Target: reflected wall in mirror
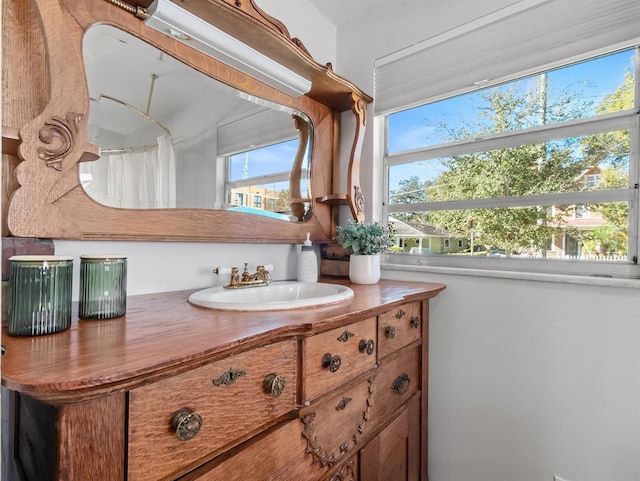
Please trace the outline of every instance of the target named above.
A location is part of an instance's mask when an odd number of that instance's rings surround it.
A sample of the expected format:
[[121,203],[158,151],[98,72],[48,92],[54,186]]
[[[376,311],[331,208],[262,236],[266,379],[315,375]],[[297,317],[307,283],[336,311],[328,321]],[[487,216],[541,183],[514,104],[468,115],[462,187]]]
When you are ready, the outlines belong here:
[[100,146],[100,159],[81,163],[79,172],[82,186],[88,195],[105,206],[141,209],[179,208],[221,209],[254,213],[288,221],[302,221],[310,215],[311,201],[310,164],[310,121],[304,113],[245,93],[209,77],[127,32],[109,25],[99,24],[89,28],[83,38],[83,54],[90,101],[88,124],[88,141]]

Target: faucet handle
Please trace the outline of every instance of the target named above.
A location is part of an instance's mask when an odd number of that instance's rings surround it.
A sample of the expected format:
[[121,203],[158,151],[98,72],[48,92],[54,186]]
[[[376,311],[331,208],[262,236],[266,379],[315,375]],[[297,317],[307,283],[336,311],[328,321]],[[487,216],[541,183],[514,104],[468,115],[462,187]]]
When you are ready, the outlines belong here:
[[263,264],[263,269],[267,272],[272,272],[274,269],[274,265],[272,264],[265,264],[264,266]]
[[223,275],[230,274],[231,272],[231,268],[229,267],[215,267],[217,268],[213,269],[213,273],[217,275]]

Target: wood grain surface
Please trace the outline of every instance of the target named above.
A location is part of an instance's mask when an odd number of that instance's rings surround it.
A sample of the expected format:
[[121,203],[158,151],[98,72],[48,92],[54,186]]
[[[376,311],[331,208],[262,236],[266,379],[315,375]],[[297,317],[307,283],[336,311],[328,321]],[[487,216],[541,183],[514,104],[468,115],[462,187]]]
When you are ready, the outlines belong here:
[[354,285],[342,279],[322,279],[328,281],[350,285],[356,295],[352,300],[324,307],[283,311],[257,312],[234,312],[205,309],[189,304],[187,300],[193,290],[128,297],[126,315],[116,319],[93,321],[78,320],[75,305],[71,329],[46,336],[19,338],[10,336],[3,329],[3,343],[6,349],[2,364],[2,382],[7,388],[28,394],[37,399],[59,403],[77,401],[136,387],[230,354],[294,336],[308,336],[342,326],[360,318],[374,316],[406,301],[432,298],[446,287],[441,284],[384,280],[372,285]]

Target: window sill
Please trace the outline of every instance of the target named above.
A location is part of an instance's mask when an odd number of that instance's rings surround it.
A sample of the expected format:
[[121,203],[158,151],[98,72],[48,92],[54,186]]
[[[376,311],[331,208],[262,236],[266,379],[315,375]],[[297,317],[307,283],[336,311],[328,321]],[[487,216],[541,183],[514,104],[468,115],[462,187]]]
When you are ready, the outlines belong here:
[[640,288],[640,279],[608,276],[564,274],[519,271],[515,270],[497,270],[462,267],[450,267],[400,264],[387,262],[383,262],[380,267],[384,270],[390,270],[455,275],[511,279],[535,281],[590,285],[607,287]]

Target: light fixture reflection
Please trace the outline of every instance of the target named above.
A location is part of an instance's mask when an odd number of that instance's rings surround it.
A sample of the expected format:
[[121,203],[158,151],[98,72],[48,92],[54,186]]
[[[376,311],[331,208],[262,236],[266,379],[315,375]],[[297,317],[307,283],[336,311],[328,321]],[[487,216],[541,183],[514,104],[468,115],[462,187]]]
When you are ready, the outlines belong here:
[[294,96],[301,96],[311,89],[311,82],[303,77],[277,63],[273,60],[173,3],[168,0],[154,0],[147,10],[149,17],[145,20],[145,24],[194,48],[287,94]]

